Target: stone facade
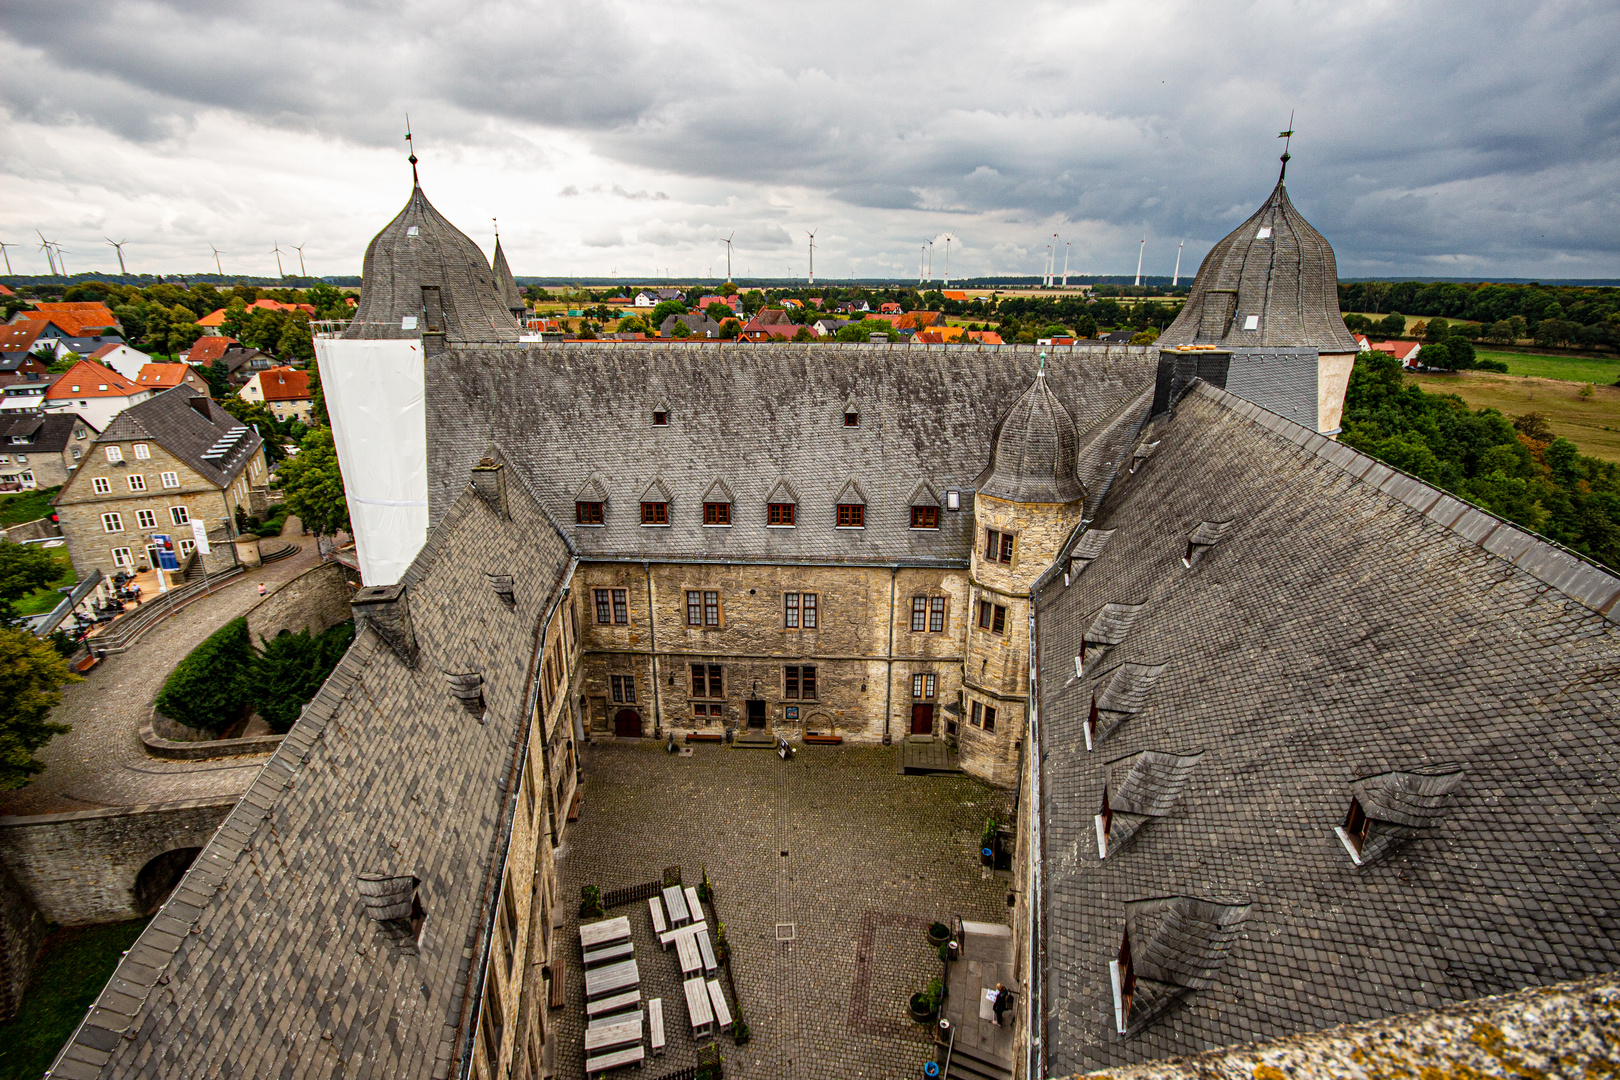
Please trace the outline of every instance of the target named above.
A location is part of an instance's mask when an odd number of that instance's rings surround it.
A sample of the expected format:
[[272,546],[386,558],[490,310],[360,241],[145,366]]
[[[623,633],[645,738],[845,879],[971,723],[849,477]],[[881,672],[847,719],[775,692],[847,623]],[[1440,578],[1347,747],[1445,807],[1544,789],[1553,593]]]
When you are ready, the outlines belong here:
[[8,870],[0,864],[0,1023],[10,1020],[18,1010],[39,948],[47,929],[46,920]]
[[[77,571],[82,575],[97,568],[107,576],[150,563],[147,548],[152,533],[172,535],[182,558],[193,549],[191,520],[206,520],[211,541],[233,533],[236,508],[252,514],[252,489],[265,483],[266,469],[262,448],[256,449],[238,479],[223,487],[197,472],[187,462],[152,440],[114,443],[99,442],[86,453],[82,465],[54,501],[62,531]],[[118,513],[118,531],[109,531],[102,515]],[[119,447],[119,461],[110,461],[105,451],[108,446]],[[164,487],[164,473],[172,473],[177,487]],[[105,481],[106,493],[97,492],[97,480]],[[151,525],[142,525],[142,513],[150,514]],[[176,522],[177,510],[183,510],[185,522]],[[228,563],[230,553],[217,548]],[[210,556],[210,570],[220,559]]]
[[319,564],[280,586],[247,612],[246,617],[251,640],[257,645],[261,639],[273,638],[284,631],[295,633],[306,628],[312,635],[351,618],[349,602],[352,591],[339,563],[332,562]]

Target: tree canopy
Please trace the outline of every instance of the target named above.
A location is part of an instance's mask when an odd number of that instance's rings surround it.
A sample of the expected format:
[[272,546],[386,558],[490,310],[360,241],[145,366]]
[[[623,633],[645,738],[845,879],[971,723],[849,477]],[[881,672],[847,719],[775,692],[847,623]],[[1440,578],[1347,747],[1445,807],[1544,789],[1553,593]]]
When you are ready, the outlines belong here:
[[0,541],[0,623],[10,623],[16,619],[12,602],[48,585],[62,574],[64,568],[40,545],[26,545]]
[[31,633],[18,627],[0,626],[0,791],[20,787],[45,768],[32,755],[55,735],[67,733],[70,727],[47,720],[50,710],[60,701],[62,686],[82,679],[69,669],[64,658],[50,642],[38,639]]
[[319,535],[331,535],[349,528],[349,518],[343,482],[330,426],[311,428],[303,438],[299,454],[283,463],[279,471],[282,488],[288,508],[308,528]]

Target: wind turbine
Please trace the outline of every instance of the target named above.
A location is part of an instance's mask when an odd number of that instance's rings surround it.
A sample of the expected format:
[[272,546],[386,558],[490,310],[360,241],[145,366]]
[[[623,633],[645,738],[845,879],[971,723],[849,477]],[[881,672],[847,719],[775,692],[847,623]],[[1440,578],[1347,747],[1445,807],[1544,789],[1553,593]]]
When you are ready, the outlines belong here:
[[1141,276],[1143,255],[1145,252],[1145,235],[1139,247],[1139,261],[1134,284],[1138,287],[1142,285]]
[[14,246],[21,246],[4,242],[0,242],[0,256],[4,257],[7,275],[10,276],[12,272],[9,263],[9,255],[4,249]]
[[41,242],[40,249],[45,251],[52,276],[57,276],[58,272],[56,262],[54,250],[51,242],[44,238],[42,233],[36,228],[36,234],[40,236]]
[[732,274],[732,242],[735,234],[734,231],[723,241],[727,246],[727,282],[733,281]]
[[58,266],[61,276],[68,279],[69,275],[65,267],[65,259],[63,259],[63,255],[70,253],[61,248],[59,244],[54,245]]
[[924,276],[925,272],[924,267],[927,248],[927,243],[920,244],[919,257],[919,288],[923,285],[925,279]]
[[283,253],[277,242],[273,248],[272,254],[275,255],[278,267],[278,279],[286,277],[282,266],[281,257]]
[[1069,265],[1069,255],[1071,246],[1070,242],[1065,242],[1065,259],[1062,284],[1065,289],[1068,287]]
[[211,249],[216,259],[216,270],[219,276],[223,278],[222,266],[219,258],[221,254],[229,252],[223,252],[212,244],[210,244]]
[[1179,268],[1182,252],[1184,245],[1184,240],[1178,244],[1177,256],[1172,284],[1173,288],[1177,286],[1179,279]]
[[809,241],[808,284],[814,285],[814,275],[813,260],[815,231],[811,230],[807,230],[807,234]]
[[1056,248],[1059,241],[1059,234],[1054,233],[1052,241],[1050,265],[1047,284],[1049,288],[1056,284]]
[[949,263],[950,245],[954,238],[952,235],[947,233],[945,237],[946,262],[945,267],[944,284],[948,289],[950,282]]
[[298,253],[300,261],[300,277],[307,277],[307,273],[305,269],[303,254],[303,247],[307,245],[307,241],[303,244],[295,246],[294,250]]
[[122,246],[129,241],[114,242],[108,238],[104,238],[107,243],[115,248],[120,266],[120,275],[127,275],[122,252]]

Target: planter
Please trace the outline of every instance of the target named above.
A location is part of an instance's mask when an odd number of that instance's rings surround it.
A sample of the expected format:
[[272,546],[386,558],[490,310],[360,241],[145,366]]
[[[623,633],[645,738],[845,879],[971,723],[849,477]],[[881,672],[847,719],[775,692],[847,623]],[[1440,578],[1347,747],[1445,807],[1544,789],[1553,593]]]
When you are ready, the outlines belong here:
[[927,932],[927,938],[930,945],[936,948],[944,944],[950,939],[950,930],[945,924],[936,921],[932,923]]
[[911,996],[908,1007],[909,1013],[912,1020],[920,1024],[930,1023],[936,1014],[937,1008],[924,993],[916,993]]

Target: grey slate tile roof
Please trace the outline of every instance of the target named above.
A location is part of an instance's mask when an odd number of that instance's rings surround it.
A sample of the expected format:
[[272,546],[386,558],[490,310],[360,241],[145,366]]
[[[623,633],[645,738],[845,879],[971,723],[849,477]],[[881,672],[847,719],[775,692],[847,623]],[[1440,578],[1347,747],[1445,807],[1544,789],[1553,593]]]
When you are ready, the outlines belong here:
[[[1113,534],[1080,576],[1048,580],[1038,595],[1049,1075],[1062,1075],[1305,1031],[1616,969],[1620,962],[1620,852],[1613,808],[1620,804],[1620,609],[1620,578],[1543,540],[1202,382],[1142,437],[1159,447],[1117,482],[1095,519]],[[1253,905],[1211,985],[1185,994],[1131,1038],[1117,1036],[1109,973],[1132,902],[1166,895],[1229,899]],[[1357,778],[1457,761],[1467,772],[1430,830],[1359,869],[1333,832],[1343,821]],[[1100,863],[1093,824],[1110,761],[1145,750],[1180,753],[1204,750],[1171,811]],[[1084,729],[1094,693],[1107,695],[1121,664],[1165,665],[1130,717],[1087,752]],[[1129,634],[1079,680],[1072,674],[1082,635],[1108,603],[1144,604]],[[1182,563],[1189,537],[1206,521],[1234,523],[1191,569]]]
[[[575,500],[606,502],[604,527],[569,527],[583,558],[749,559],[964,564],[969,554],[973,481],[988,464],[991,435],[1000,417],[1034,383],[1039,353],[1030,347],[741,344],[690,345],[561,343],[513,348],[458,346],[436,360],[427,393],[430,506],[435,521],[492,438],[558,521],[573,522]],[[1157,352],[1147,347],[1048,349],[1046,381],[1082,436],[1127,406],[1145,411],[1155,377]],[[908,501],[922,482],[941,495],[950,488],[964,492],[961,513],[941,512],[939,530],[911,530]],[[735,495],[731,528],[702,528],[702,497],[720,479]],[[867,504],[865,529],[835,530],[836,499],[853,479]],[[656,479],[669,491],[670,527],[642,528],[637,503]],[[791,489],[799,506],[796,529],[766,529],[765,507],[779,483]],[[1105,439],[1104,460],[1122,453],[1134,420]],[[859,425],[846,428],[844,413],[851,396],[858,403]],[[653,410],[668,409],[668,425],[652,425]]]
[[[262,443],[262,439],[252,428],[242,424],[206,395],[187,385],[180,384],[125,409],[111,420],[95,442],[106,443],[149,439],[183,460],[201,475],[222,487],[231,483]],[[222,456],[210,458],[204,456],[224,440],[233,440]],[[194,399],[208,412],[206,419],[191,403]]]
[[[508,484],[510,520],[504,520],[470,489],[455,500],[404,577],[419,652],[414,669],[406,666],[369,623],[162,909],[124,959],[56,1066],[56,1077],[141,1077],[424,1078],[451,1076],[454,1049],[462,1045],[461,1006],[493,914],[485,889],[492,858],[503,850],[503,815],[534,701],[533,652],[538,627],[572,566],[563,539],[518,484]],[[370,915],[360,876],[418,877],[426,918],[420,947],[402,950]],[[480,723],[451,692],[445,673],[478,673],[487,709]],[[514,577],[512,606],[490,587],[489,572]]]
[[527,308],[511,271],[498,237],[497,236],[495,252],[492,259],[491,270],[500,302],[515,316],[520,317]]
[[[59,453],[70,444],[75,426],[82,427],[88,432],[94,432],[94,426],[73,413],[42,413],[0,417],[0,452],[19,453]],[[22,437],[28,440],[20,444],[13,440]]]
[[[1281,180],[1254,215],[1213,247],[1202,262],[1187,302],[1173,324],[1158,338],[1158,345],[1217,343],[1236,348],[1262,346],[1308,346],[1329,353],[1353,353],[1358,349],[1339,312],[1336,263],[1331,246],[1293,207]],[[1259,316],[1255,330],[1244,330],[1246,316]]]
[[1078,438],[1071,415],[1049,388],[1043,368],[1025,392],[1002,414],[992,433],[989,465],[976,482],[979,492],[1019,503],[1068,503],[1085,497],[1085,491],[1078,477]]

